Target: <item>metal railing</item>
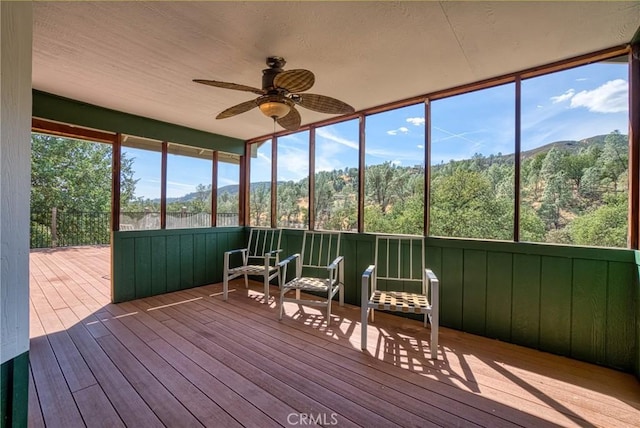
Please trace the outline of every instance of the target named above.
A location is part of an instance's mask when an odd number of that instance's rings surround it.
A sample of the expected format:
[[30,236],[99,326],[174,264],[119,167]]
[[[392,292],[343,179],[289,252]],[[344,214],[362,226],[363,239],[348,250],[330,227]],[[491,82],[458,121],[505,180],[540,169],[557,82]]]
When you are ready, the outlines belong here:
[[[41,211],[36,210],[31,212],[30,248],[46,248],[91,245],[110,245],[110,228],[111,212],[68,212],[52,208],[51,210]],[[137,230],[149,230],[160,229],[160,213],[147,211],[148,212],[120,212],[120,231]],[[174,228],[189,228],[210,227],[210,213],[190,213],[182,212],[167,212],[167,229]],[[217,226],[237,226],[239,222],[238,213],[217,213]]]

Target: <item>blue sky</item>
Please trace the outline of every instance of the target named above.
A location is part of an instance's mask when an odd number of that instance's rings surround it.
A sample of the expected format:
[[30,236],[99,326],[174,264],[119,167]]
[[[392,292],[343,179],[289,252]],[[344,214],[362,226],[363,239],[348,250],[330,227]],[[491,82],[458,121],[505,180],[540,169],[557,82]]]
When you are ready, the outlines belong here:
[[[522,81],[522,149],[526,150],[560,140],[577,140],[618,130],[624,134],[628,133],[628,68],[626,63],[596,63]],[[432,164],[469,158],[478,152],[484,155],[514,153],[515,84],[509,84],[431,102]],[[404,166],[422,164],[424,156],[425,128],[424,109],[422,105],[415,105],[366,117],[366,164],[376,164],[388,161]],[[316,129],[316,171],[358,166],[358,120],[353,120]],[[278,139],[278,180],[298,180],[308,175],[308,131]],[[168,167],[168,197],[177,197],[193,191],[198,183],[210,184],[210,161],[192,161],[188,158],[174,156]],[[152,198],[159,197],[160,163],[158,154],[137,152],[134,168],[140,179],[135,194]],[[270,143],[258,149],[258,156],[251,162],[251,181],[269,181],[271,173]],[[219,185],[237,184],[238,167],[221,163]]]

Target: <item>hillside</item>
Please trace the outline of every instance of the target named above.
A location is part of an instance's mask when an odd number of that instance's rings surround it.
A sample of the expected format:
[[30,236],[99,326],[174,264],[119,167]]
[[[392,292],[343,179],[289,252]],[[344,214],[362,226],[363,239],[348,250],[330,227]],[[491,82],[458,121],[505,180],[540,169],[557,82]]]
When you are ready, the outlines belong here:
[[[573,153],[577,152],[579,149],[586,148],[592,145],[599,145],[603,147],[606,135],[598,135],[580,140],[566,140],[553,142],[530,150],[522,151],[522,159],[524,160],[549,151],[553,148]],[[198,199],[198,192],[193,192],[177,198],[167,198],[167,203],[178,202],[186,203]],[[239,191],[239,185],[228,185],[218,189],[219,194],[227,193],[231,195],[236,195]],[[498,163],[505,162],[512,162],[514,153],[497,156],[493,156],[492,160]],[[259,187],[266,187],[270,186],[270,182],[255,182],[250,184],[250,193]],[[436,171],[441,167],[449,163],[432,166]],[[453,161],[454,162],[466,162],[471,159],[463,159],[465,160]],[[159,199],[154,201],[160,203]]]

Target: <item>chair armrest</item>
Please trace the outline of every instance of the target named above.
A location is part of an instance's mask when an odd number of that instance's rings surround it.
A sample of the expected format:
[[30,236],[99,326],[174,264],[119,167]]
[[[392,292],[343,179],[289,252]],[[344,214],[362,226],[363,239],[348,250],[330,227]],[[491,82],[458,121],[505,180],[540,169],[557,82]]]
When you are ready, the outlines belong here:
[[362,276],[363,280],[368,280],[373,274],[375,270],[376,266],[377,265],[371,265],[363,272]]
[[331,264],[327,266],[327,270],[332,270],[337,268],[339,264],[343,262],[344,258],[343,256],[338,256]]
[[376,265],[371,265],[362,273],[362,279],[361,302],[361,307],[366,307],[369,299],[369,295],[371,290],[369,285],[370,283],[370,278],[375,275],[375,271]]
[[227,251],[226,250],[225,254],[232,254],[241,252],[243,253],[248,251],[247,247],[242,249],[238,249]]
[[430,282],[437,281],[435,282],[439,282],[438,278],[437,277],[431,269],[425,269],[425,273]]
[[[288,257],[275,265],[279,268],[280,282],[280,286],[282,287],[287,284],[287,270],[288,264],[292,261],[297,260],[300,256],[299,252]],[[296,263],[296,271],[298,265]]]
[[283,267],[287,265],[290,262],[300,257],[300,253],[296,253],[283,260],[278,263],[278,266],[282,268]]
[[280,249],[277,249],[277,250],[270,251],[266,253],[265,252],[265,256],[271,256],[276,255],[284,250]]

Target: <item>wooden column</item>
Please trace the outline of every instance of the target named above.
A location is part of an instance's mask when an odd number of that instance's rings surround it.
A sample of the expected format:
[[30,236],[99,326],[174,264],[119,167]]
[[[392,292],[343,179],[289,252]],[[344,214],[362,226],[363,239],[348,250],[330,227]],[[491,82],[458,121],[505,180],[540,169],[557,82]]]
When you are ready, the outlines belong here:
[[358,179],[358,208],[357,217],[358,215],[357,223],[358,233],[364,233],[364,201],[365,169],[365,116],[360,114],[359,121],[359,156]]
[[270,227],[274,228],[277,227],[277,137],[273,136],[272,141],[271,168],[271,178],[270,219]]
[[309,230],[315,230],[315,219],[316,215],[315,198],[315,148],[316,144],[315,135],[316,137],[315,127],[311,127],[309,131],[309,169],[308,192],[308,213],[309,221],[308,226]]
[[166,229],[167,200],[167,166],[168,144],[165,140],[162,144],[161,167],[161,191],[160,214],[160,225],[161,229]]
[[112,181],[111,204],[111,227],[112,231],[119,231],[120,225],[121,197],[121,158],[122,136],[119,132],[113,142],[112,149]]
[[249,145],[245,143],[245,156],[240,156],[239,163],[240,167],[239,176],[239,213],[238,218],[239,226],[248,226],[250,223],[248,219],[249,208],[248,207],[248,198],[249,192],[248,188],[249,178],[248,176],[249,172],[249,160],[248,162],[249,154]]
[[424,166],[425,170],[424,183],[424,204],[423,211],[424,209],[423,222],[423,232],[424,236],[429,236],[430,230],[430,210],[431,202],[430,198],[431,170],[430,164],[431,160],[431,117],[430,100],[426,99],[424,103],[425,131],[425,142],[424,146],[425,150],[424,157]]
[[521,196],[520,192],[521,158],[521,79],[518,75],[515,80],[515,131],[514,173],[514,204],[513,227],[513,240],[519,243],[520,219]]
[[211,206],[210,204],[211,212],[211,216],[210,227],[217,227],[217,198],[218,176],[218,169],[219,153],[216,149],[212,153],[212,166],[211,189]]
[[629,227],[628,244],[631,249],[638,249],[640,242],[640,159],[640,44],[634,44],[629,53],[629,216],[628,223]]

